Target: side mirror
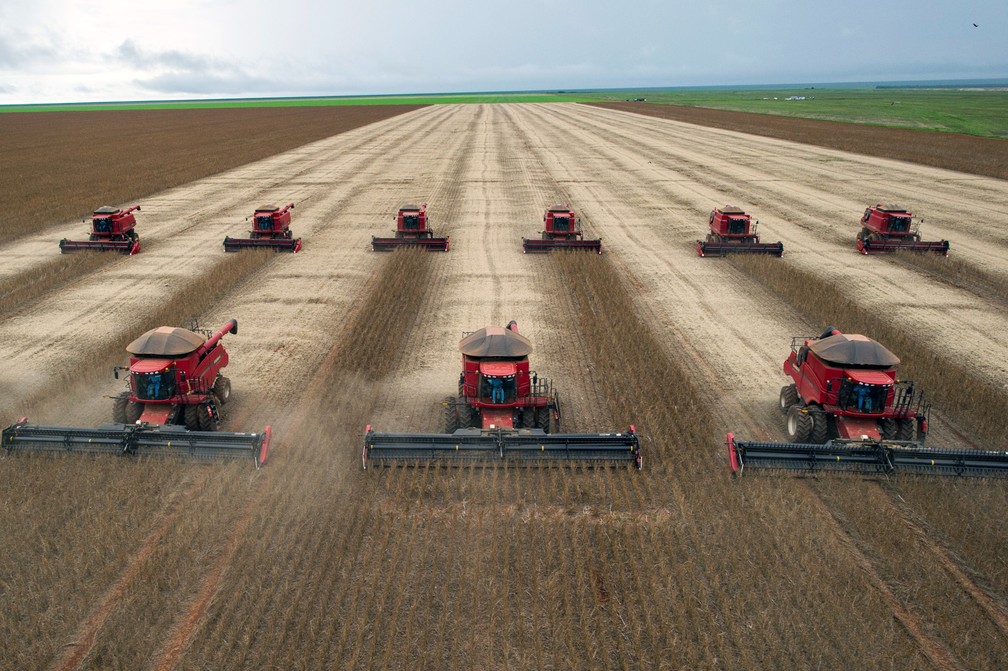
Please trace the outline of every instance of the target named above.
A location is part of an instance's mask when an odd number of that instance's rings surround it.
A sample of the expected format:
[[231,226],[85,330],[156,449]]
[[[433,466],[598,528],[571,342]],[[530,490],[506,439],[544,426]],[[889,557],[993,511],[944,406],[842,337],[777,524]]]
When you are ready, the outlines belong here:
[[119,378],[118,368],[114,366],[113,370],[113,374],[115,379],[118,380]]

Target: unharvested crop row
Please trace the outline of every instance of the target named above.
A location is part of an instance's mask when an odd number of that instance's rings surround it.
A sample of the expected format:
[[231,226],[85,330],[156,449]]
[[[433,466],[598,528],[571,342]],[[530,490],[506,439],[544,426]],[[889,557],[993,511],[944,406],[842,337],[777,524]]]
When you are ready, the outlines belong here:
[[6,165],[18,168],[5,170],[0,178],[0,210],[18,215],[6,217],[0,225],[0,242],[23,236],[60,221],[87,214],[99,205],[120,203],[183,184],[421,107],[414,105],[354,107],[307,107],[213,110],[166,110],[30,113],[0,114],[0,134],[5,140],[3,156]]
[[754,279],[769,288],[797,311],[805,315],[813,322],[836,325],[846,332],[867,334],[898,354],[902,361],[901,372],[908,379],[913,379],[940,410],[964,429],[968,427],[979,443],[988,449],[1008,450],[1008,434],[1004,430],[1003,418],[1008,416],[1008,391],[975,373],[977,361],[964,363],[934,349],[924,341],[883,315],[868,310],[850,298],[841,286],[787,262],[761,258],[731,257],[730,262]]

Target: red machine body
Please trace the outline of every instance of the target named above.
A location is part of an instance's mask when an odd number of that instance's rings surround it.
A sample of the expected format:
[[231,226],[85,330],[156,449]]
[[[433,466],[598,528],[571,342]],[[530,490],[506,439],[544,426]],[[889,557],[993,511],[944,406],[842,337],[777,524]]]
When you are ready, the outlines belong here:
[[601,240],[584,240],[580,222],[568,205],[555,205],[545,211],[543,216],[544,228],[539,239],[534,239],[523,238],[523,252],[548,252],[556,248],[579,249],[593,251],[601,254],[602,250]]
[[866,209],[861,219],[862,228],[857,237],[857,248],[864,255],[899,251],[928,252],[948,255],[950,245],[947,240],[935,241],[922,241],[919,231],[919,222],[914,222],[912,213],[896,205],[877,204]]
[[265,205],[256,209],[252,217],[253,225],[248,238],[236,238],[226,237],[223,244],[226,252],[234,252],[242,249],[257,248],[269,248],[278,251],[299,252],[303,246],[300,238],[294,239],[290,229],[291,215],[290,210],[295,207],[293,201],[282,208],[272,205]]
[[91,221],[91,229],[88,241],[73,241],[65,238],[60,241],[60,249],[62,253],[86,250],[107,251],[115,251],[132,256],[140,251],[139,237],[135,230],[136,222],[133,212],[140,210],[140,206],[136,205],[124,210],[108,206],[104,206],[94,211]]
[[487,327],[466,336],[460,343],[463,370],[460,375],[458,400],[453,403],[454,413],[449,410],[447,432],[451,434],[455,429],[469,427],[485,429],[539,428],[548,433],[557,426],[560,418],[559,397],[549,381],[530,371],[529,354],[532,348],[531,342],[519,334],[516,322],[512,321],[505,327]]
[[882,345],[864,335],[846,335],[831,327],[818,338],[793,338],[791,352],[783,365],[783,370],[794,382],[781,390],[780,408],[787,416],[787,432],[791,442],[821,444],[833,438],[913,441],[915,429],[921,442],[927,431],[927,404],[910,382],[898,380],[896,370],[900,360]]
[[769,254],[781,257],[784,251],[783,243],[761,243],[757,234],[758,222],[751,222],[751,216],[735,206],[727,205],[722,208],[716,208],[709,214],[709,232],[705,241],[697,241],[696,248],[699,256],[722,256],[729,253],[742,253]]
[[394,238],[383,238],[372,236],[372,251],[391,251],[401,247],[421,247],[431,251],[449,251],[450,237],[435,237],[433,232],[428,226],[427,203],[422,203],[419,207],[414,205],[406,205],[399,209],[396,216],[396,229]]
[[215,333],[199,333],[182,328],[162,327],[149,331],[126,347],[131,356],[129,368],[129,390],[114,399],[113,420],[117,423],[127,424],[139,421],[154,424],[184,424],[188,430],[215,431],[220,421],[222,407],[230,397],[231,381],[220,372],[228,363],[228,354],[221,341],[226,333],[237,333],[237,321],[232,319]]

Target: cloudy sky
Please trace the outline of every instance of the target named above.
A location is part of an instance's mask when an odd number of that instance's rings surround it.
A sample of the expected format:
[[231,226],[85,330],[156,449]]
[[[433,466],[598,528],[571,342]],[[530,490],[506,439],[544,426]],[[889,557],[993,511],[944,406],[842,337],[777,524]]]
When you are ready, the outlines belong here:
[[824,2],[819,0],[625,0],[621,2],[558,0],[463,1],[326,0],[0,0],[0,104],[43,102],[587,88],[758,84],[1008,77],[1008,3],[1003,0],[853,0]]

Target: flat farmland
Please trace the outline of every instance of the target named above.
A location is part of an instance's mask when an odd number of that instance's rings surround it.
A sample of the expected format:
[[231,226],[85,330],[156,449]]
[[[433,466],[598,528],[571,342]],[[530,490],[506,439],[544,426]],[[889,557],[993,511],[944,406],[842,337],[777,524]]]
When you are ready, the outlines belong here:
[[[723,443],[726,430],[752,438],[784,438],[777,402],[790,336],[819,334],[832,312],[839,327],[875,323],[901,345],[906,374],[933,383],[932,444],[1007,448],[1002,413],[1008,394],[1008,314],[1002,288],[1008,279],[1008,183],[997,179],[575,104],[430,105],[152,194],[144,200],[143,253],[83,264],[63,280],[0,309],[0,406],[5,424],[23,413],[42,423],[101,424],[118,385],[107,374],[130,337],[162,323],[239,321],[239,334],[227,338],[234,391],[225,430],[275,429],[272,462],[258,472],[248,463],[1,456],[0,658],[8,668],[237,669],[255,668],[606,669],[900,668],[998,669],[1008,657],[1007,489],[1004,482],[965,479],[729,476]],[[644,469],[418,467],[360,470],[363,426],[389,431],[441,431],[440,400],[456,390],[461,333],[512,319],[534,343],[533,367],[559,387],[566,431],[615,431],[635,423],[643,438]],[[924,236],[952,240],[949,260],[862,257],[852,245],[865,204],[893,200],[925,217]],[[693,251],[711,208],[729,202],[758,216],[764,240],[785,242],[784,259],[701,259]],[[223,255],[220,242],[242,230],[252,208],[265,201],[296,202],[291,228],[305,241],[300,255]],[[520,238],[538,234],[543,207],[561,201],[577,209],[588,237],[602,237],[605,254],[522,255]],[[452,236],[450,253],[371,253],[369,236],[389,232],[396,207],[426,200],[435,232]],[[17,283],[51,262],[46,252],[81,225],[54,223],[37,236],[4,243],[3,281]]]

